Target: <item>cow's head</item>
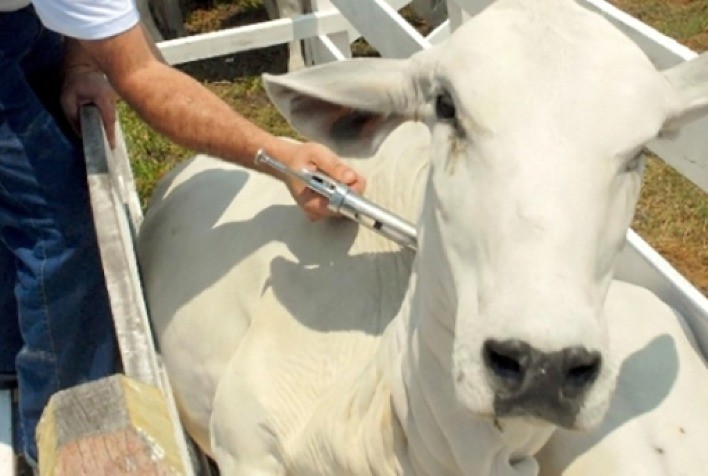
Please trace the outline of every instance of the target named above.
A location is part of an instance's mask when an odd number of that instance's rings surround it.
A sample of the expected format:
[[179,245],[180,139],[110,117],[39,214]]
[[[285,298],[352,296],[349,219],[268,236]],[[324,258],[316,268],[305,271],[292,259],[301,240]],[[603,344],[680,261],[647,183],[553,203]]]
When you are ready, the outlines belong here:
[[618,368],[608,348],[603,301],[637,201],[642,174],[644,145],[682,118],[700,111],[708,104],[708,57],[704,56],[666,72],[658,72],[643,53],[606,21],[570,2],[554,1],[552,11],[541,7],[542,2],[499,2],[465,24],[444,44],[404,60],[365,59],[332,64],[280,77],[266,76],[267,91],[282,113],[304,134],[327,144],[343,154],[365,155],[374,150],[390,130],[405,120],[419,120],[428,124],[431,136],[429,179],[419,225],[418,289],[423,317],[442,321],[436,328],[453,330],[448,347],[457,401],[477,414],[535,417],[568,427],[582,428],[597,423],[607,407]]

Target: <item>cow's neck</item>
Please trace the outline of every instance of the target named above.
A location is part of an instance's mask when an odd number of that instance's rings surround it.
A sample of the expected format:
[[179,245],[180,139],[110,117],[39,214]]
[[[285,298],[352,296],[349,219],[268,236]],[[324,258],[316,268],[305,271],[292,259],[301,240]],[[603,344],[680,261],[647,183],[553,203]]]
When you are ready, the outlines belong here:
[[435,220],[432,208],[434,197],[428,196],[421,222],[422,242],[407,295],[396,323],[384,345],[391,346],[390,355],[401,355],[399,363],[389,358],[394,368],[385,373],[390,376],[395,419],[400,422],[401,434],[406,440],[401,467],[410,466],[414,474],[533,475],[537,470],[535,462],[529,455],[535,453],[550,436],[552,427],[541,428],[519,421],[500,422],[475,416],[462,406],[456,397],[453,385],[452,364],[454,337],[455,293],[445,260],[440,230]]

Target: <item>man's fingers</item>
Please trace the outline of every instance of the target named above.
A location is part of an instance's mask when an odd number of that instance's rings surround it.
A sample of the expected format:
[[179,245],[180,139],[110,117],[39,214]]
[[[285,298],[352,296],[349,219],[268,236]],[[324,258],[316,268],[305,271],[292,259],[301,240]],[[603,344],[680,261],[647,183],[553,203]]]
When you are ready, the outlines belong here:
[[328,203],[327,199],[309,189],[304,189],[301,194],[300,204],[306,215],[311,221],[316,221],[326,216],[331,216],[335,214],[328,210]]
[[111,149],[114,149],[116,144],[115,133],[116,113],[115,104],[113,98],[103,98],[98,105],[107,138]]
[[338,181],[352,188],[359,193],[363,192],[365,185],[365,180],[360,176],[351,168],[340,160],[333,154],[320,155],[320,159],[316,165],[321,171]]
[[78,107],[77,102],[75,96],[67,95],[62,95],[60,100],[65,116],[68,120],[73,128],[78,134]]

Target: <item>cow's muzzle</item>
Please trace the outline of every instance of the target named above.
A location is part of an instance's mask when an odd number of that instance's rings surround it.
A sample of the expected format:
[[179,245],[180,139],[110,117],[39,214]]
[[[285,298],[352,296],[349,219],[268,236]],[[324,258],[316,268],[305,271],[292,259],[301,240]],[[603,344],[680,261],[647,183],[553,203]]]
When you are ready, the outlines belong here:
[[494,408],[496,416],[532,416],[568,428],[572,428],[585,396],[597,378],[601,367],[601,358],[599,352],[588,350],[582,347],[569,347],[556,352],[549,353],[538,351],[525,342],[518,340],[487,340],[483,347],[483,359],[494,394]]

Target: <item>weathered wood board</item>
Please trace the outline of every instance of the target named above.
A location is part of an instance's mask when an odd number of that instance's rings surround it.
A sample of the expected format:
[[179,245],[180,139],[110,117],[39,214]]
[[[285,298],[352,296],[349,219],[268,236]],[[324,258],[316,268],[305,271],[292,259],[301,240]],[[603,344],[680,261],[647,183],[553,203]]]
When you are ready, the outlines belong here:
[[43,414],[38,427],[38,445],[40,452],[39,470],[43,476],[154,475],[185,475],[187,471],[174,438],[175,429],[164,398],[159,388],[121,375],[114,376],[81,385],[54,394]]

